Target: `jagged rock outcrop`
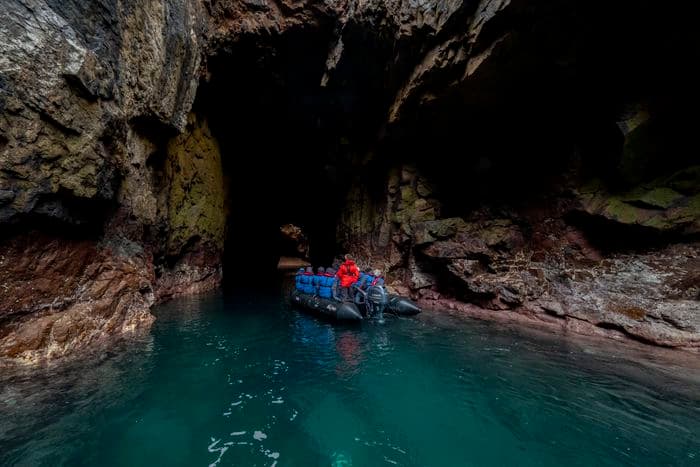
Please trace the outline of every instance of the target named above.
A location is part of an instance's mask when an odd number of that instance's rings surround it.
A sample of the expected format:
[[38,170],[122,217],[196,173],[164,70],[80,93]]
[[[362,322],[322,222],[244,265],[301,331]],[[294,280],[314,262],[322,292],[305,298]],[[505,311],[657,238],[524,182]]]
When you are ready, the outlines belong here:
[[[175,295],[180,291],[206,289],[217,286],[219,239],[208,253],[197,247],[215,230],[224,228],[212,220],[202,232],[185,228],[202,224],[201,218],[188,211],[188,221],[173,221],[174,228],[169,228],[168,206],[199,198],[188,206],[192,212],[198,203],[210,209],[223,209],[222,186],[210,188],[219,192],[219,199],[205,198],[191,178],[198,175],[189,168],[209,163],[199,174],[206,183],[218,172],[209,168],[220,162],[208,147],[199,152],[188,147],[192,160],[178,166],[174,156],[162,157],[169,139],[177,146],[180,138],[198,138],[196,129],[190,133],[186,126],[199,78],[204,32],[209,20],[201,3],[193,1],[144,2],[62,2],[19,0],[6,2],[0,24],[0,136],[0,223],[4,224],[2,244],[5,261],[2,267],[4,293],[0,312],[3,334],[1,355],[32,361],[65,355],[117,335],[148,327],[153,318],[148,310],[159,297]],[[171,238],[168,249],[180,242],[179,258],[162,267],[158,247],[161,237]],[[177,169],[179,175],[164,185],[163,173]],[[41,232],[36,238],[27,239],[29,227]],[[187,192],[172,194],[185,185]],[[175,136],[179,130],[193,136]],[[186,242],[190,242],[190,251],[182,251]]]
[[[700,346],[697,261],[700,256],[697,162],[686,150],[694,145],[681,111],[699,97],[680,56],[697,56],[696,33],[674,13],[658,12],[649,4],[619,3],[602,18],[592,5],[510,1],[482,1],[453,11],[465,19],[458,27],[449,21],[429,39],[390,102],[382,147],[385,160],[374,157],[364,160],[349,192],[337,237],[359,258],[360,263],[385,267],[396,291],[411,294],[433,308],[455,308],[480,317],[538,322],[581,333],[631,337],[646,342],[698,350]],[[643,32],[669,18],[684,30],[668,42],[652,40]],[[638,47],[654,50],[663,62],[649,73]],[[369,185],[362,171],[382,171],[384,178]],[[675,69],[683,79],[669,79]],[[626,27],[614,26],[624,16]]]
[[[413,166],[400,170],[392,170],[387,173],[385,198],[369,209],[358,199],[350,198],[339,236],[356,255],[360,264],[382,266],[388,273],[391,287],[402,293],[409,293],[432,309],[449,308],[485,318],[508,319],[508,315],[517,315],[527,321],[544,323],[574,332],[617,337],[621,335],[659,345],[697,350],[700,346],[700,247],[694,234],[700,211],[688,207],[678,194],[673,200],[685,214],[662,223],[645,222],[647,218],[618,217],[599,210],[588,212],[589,197],[530,200],[526,206],[513,206],[505,211],[484,206],[463,217],[439,217],[440,201],[432,197],[432,191],[422,188],[426,183]],[[589,222],[595,223],[600,217],[609,223],[603,231],[603,246],[614,250],[601,248]],[[617,199],[601,195],[601,201],[613,204]],[[381,213],[358,221],[363,212]],[[664,215],[663,206],[658,206],[655,215]],[[662,237],[672,231],[675,237]],[[460,303],[478,305],[471,308]]]
[[0,334],[0,355],[25,363],[39,363],[74,353],[110,340],[117,336],[132,335],[148,330],[153,320],[149,310],[155,299],[153,287],[154,274],[151,254],[137,244],[121,237],[99,242],[56,237],[35,231],[5,242],[0,249],[0,320],[5,323]]
[[283,253],[288,255],[297,256],[304,259],[309,259],[309,241],[307,236],[306,236],[301,228],[293,224],[286,224],[281,226],[280,227],[280,233],[285,244],[283,248]]
[[200,57],[197,31],[202,15],[196,2],[175,1],[159,4],[94,2],[84,9],[84,2],[17,1],[6,2],[0,30],[3,52],[0,66],[2,93],[0,97],[3,171],[0,179],[5,191],[14,193],[13,199],[3,204],[0,219],[5,222],[36,214],[69,221],[85,221],[81,213],[67,205],[66,200],[93,201],[106,205],[115,200],[125,204],[130,200],[119,198],[119,179],[132,163],[127,140],[128,121],[145,117],[182,130],[193,100]]

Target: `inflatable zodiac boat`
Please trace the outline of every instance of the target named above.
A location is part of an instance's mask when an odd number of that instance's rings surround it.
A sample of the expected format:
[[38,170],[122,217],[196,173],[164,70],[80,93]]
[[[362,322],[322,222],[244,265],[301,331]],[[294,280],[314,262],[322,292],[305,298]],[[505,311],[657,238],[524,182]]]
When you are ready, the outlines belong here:
[[[306,294],[296,290],[292,292],[291,300],[293,304],[305,311],[318,315],[340,321],[358,321],[369,318],[367,307],[364,303],[357,304],[352,302],[343,302],[331,299],[322,298],[316,295]],[[387,294],[386,305],[382,312],[403,316],[417,315],[422,310],[413,302],[407,298],[391,294]]]

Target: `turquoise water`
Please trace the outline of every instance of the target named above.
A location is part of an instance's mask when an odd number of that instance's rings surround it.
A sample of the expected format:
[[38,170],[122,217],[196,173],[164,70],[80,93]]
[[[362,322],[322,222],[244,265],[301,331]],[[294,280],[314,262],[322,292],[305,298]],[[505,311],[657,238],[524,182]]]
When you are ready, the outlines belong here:
[[565,340],[493,324],[425,313],[417,318],[390,319],[383,325],[338,326],[285,308],[276,296],[210,297],[172,302],[156,310],[157,320],[149,337],[72,366],[0,376],[0,465],[67,465],[132,466],[145,465],[330,466],[411,466],[700,465],[700,377],[696,371],[667,363],[654,354],[628,355],[595,342]]

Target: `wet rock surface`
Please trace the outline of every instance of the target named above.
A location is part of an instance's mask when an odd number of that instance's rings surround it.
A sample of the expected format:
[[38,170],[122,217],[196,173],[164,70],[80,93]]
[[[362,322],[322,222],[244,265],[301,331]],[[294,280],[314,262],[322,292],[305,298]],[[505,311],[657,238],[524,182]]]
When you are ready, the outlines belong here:
[[34,232],[5,243],[0,250],[0,301],[3,305],[0,314],[0,321],[3,325],[0,334],[0,352],[3,362],[7,359],[28,364],[40,363],[109,342],[115,337],[131,335],[148,330],[153,320],[148,308],[156,301],[152,285],[154,275],[150,256],[140,246],[124,239],[95,243],[91,241],[54,238]]
[[[423,213],[411,211],[417,204],[411,189],[412,177],[404,178],[400,190],[390,172],[387,179],[387,206],[399,212],[374,221],[384,224],[361,233],[347,229],[341,233],[362,264],[382,265],[389,273],[391,286],[398,292],[410,294],[425,306],[438,310],[444,308],[459,310],[477,317],[544,324],[560,330],[619,338],[625,337],[652,344],[696,350],[700,347],[700,244],[692,233],[674,237],[670,244],[658,239],[643,223],[633,223],[635,230],[625,231],[623,240],[614,238],[615,228],[630,228],[624,220],[608,219],[609,244],[627,240],[627,249],[610,251],[595,244],[601,240],[589,231],[595,216],[566,222],[570,215],[578,215],[586,202],[529,203],[527,209],[500,212],[509,216],[500,218],[494,211],[484,207],[469,216],[423,220]],[[673,228],[682,233],[699,218],[683,217]],[[381,231],[392,232],[387,244],[381,244]],[[350,202],[347,210],[356,209]]]

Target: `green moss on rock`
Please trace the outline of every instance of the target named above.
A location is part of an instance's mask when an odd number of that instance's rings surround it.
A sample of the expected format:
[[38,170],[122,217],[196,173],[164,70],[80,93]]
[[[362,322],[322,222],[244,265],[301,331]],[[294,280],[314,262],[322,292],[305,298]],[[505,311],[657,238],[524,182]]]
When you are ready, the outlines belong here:
[[599,215],[611,220],[624,224],[640,225],[662,231],[684,231],[689,233],[696,232],[700,223],[700,195],[686,196],[671,188],[663,185],[670,180],[668,178],[656,180],[648,184],[637,187],[630,192],[619,194],[610,194],[594,183],[587,185],[579,191],[579,199],[584,210],[593,215]]
[[700,165],[697,165],[686,168],[675,173],[666,179],[666,184],[671,188],[676,191],[686,195],[694,195],[700,193]]
[[378,227],[381,222],[382,218],[377,215],[378,210],[373,201],[365,189],[363,184],[358,182],[354,184],[348,192],[345,202],[345,207],[341,214],[341,220],[338,231],[339,237],[342,242],[345,235],[355,236],[367,234],[372,232]]
[[613,307],[612,310],[614,312],[625,316],[631,319],[638,321],[642,321],[647,316],[647,312],[643,309],[638,307],[632,306],[625,306],[619,305]]
[[625,201],[639,202],[652,208],[662,209],[666,209],[670,207],[679,200],[683,199],[683,195],[668,187],[659,187],[648,190],[643,190],[636,196],[633,195],[626,198]]
[[421,176],[417,180],[416,190],[418,195],[425,198],[431,196],[433,193],[434,189],[432,185],[428,180]]
[[167,146],[167,158],[165,166],[166,177],[169,181],[169,190],[167,195],[168,233],[167,249],[170,254],[178,254],[187,243],[197,240],[208,243],[218,249],[223,249],[226,222],[225,209],[225,188],[220,151],[217,142],[212,136],[205,121],[197,121],[194,116],[190,116],[186,132],[172,139]]
[[626,203],[617,197],[610,197],[605,204],[603,214],[610,219],[626,224],[636,224],[641,222],[641,214],[643,210]]
[[417,194],[415,190],[411,185],[405,185],[400,187],[401,193],[401,202],[403,208],[408,208],[412,207],[415,202],[418,198]]
[[454,217],[452,218],[448,218],[425,222],[424,225],[428,233],[433,236],[443,239],[454,235],[458,232],[465,229],[467,225],[463,219],[458,217]]
[[400,183],[400,173],[398,168],[393,168],[389,173],[387,185],[388,193],[393,195],[399,191]]

